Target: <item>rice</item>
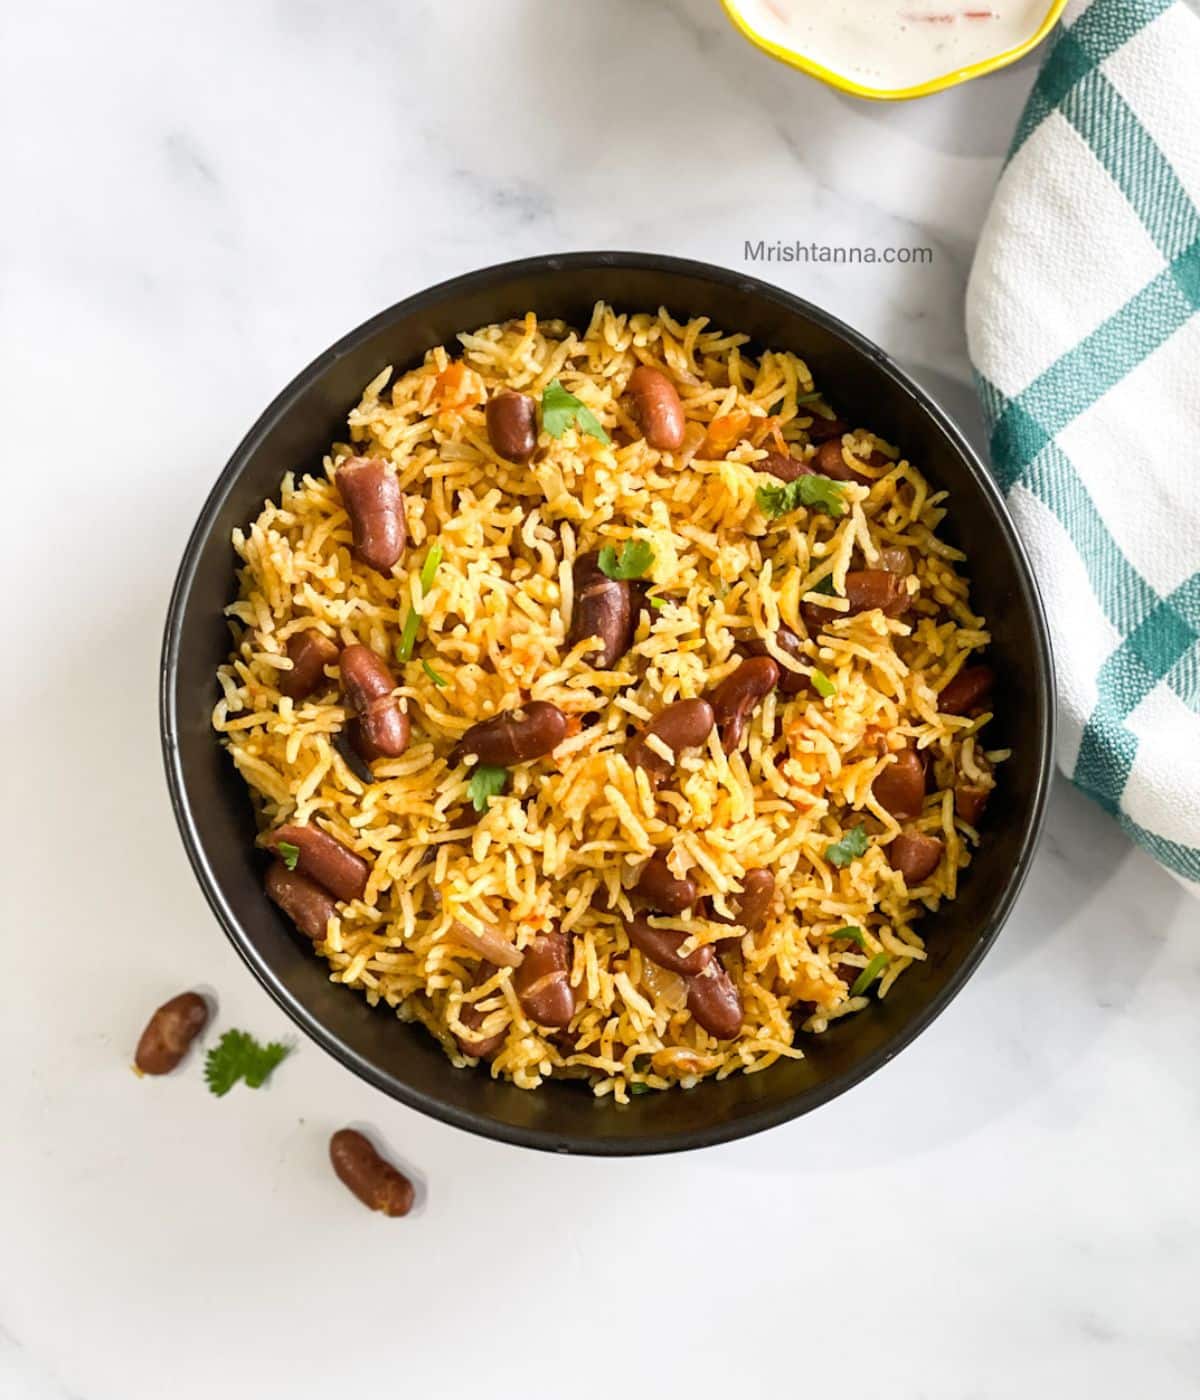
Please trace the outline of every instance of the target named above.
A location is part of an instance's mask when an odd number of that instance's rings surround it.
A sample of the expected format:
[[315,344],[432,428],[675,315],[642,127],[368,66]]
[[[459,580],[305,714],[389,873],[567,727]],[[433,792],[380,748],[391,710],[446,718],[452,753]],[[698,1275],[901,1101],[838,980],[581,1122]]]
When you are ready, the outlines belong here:
[[[916,923],[953,894],[979,835],[954,815],[955,783],[989,783],[997,760],[975,736],[988,718],[939,714],[936,694],[990,638],[971,608],[960,554],[935,537],[947,506],[911,462],[863,428],[847,436],[871,485],[845,484],[841,517],[803,508],[768,520],[755,490],[774,481],[753,466],[771,445],[811,456],[807,427],[832,411],[818,399],[806,364],[792,353],[745,354],[745,338],[658,314],[621,315],[598,303],[585,333],[529,315],[462,336],[459,361],[440,346],[408,373],[379,372],[349,417],[349,441],[333,444],[320,475],[284,476],[277,500],[232,539],[241,564],[230,654],[212,721],[253,795],[262,831],[289,821],[314,823],[363,856],[372,868],[364,898],[341,906],[318,950],[336,979],[428,1028],[458,1065],[464,1010],[483,1017],[481,1034],[506,1033],[489,1072],[531,1089],[549,1075],[587,1078],[598,1096],[680,1086],[801,1056],[797,1041],[870,1003],[849,989],[878,954],[887,960],[868,994],[882,996],[925,951]],[[760,931],[742,934],[697,908],[668,922],[697,947],[732,938],[721,957],[742,994],[744,1023],[735,1039],[717,1041],[687,1012],[680,979],[649,962],[625,935],[640,869],[654,851],[668,852],[672,873],[693,878],[717,915],[728,914],[748,871],[766,867],[776,877],[773,911]],[[703,695],[736,666],[735,631],[755,631],[785,672],[819,668],[833,693],[770,694],[751,716],[741,749],[727,757],[716,740],[679,758],[671,782],[657,791],[625,757],[629,735],[673,700]],[[374,784],[356,779],[332,742],[350,716],[335,686],[297,703],[278,692],[290,636],[314,628],[342,646],[360,642],[390,660],[413,728],[406,753],[374,762]],[[632,647],[610,672],[592,669],[587,644],[567,648],[575,555],[637,537],[651,545],[653,591],[669,602],[641,618]],[[468,796],[469,769],[447,759],[471,724],[534,700],[551,702],[571,718],[567,737],[549,757],[511,769],[506,790],[477,815]],[[332,476],[350,454],[391,461],[405,498],[409,548],[389,577],[352,557],[350,524]],[[489,444],[482,405],[502,385],[539,397],[554,378],[598,415],[613,440],[608,445],[571,427],[522,466],[499,459]],[[512,969],[479,951],[502,944],[511,965],[535,936],[558,925],[569,932],[577,1009],[568,1031],[549,1033],[529,1020],[513,990]],[[929,789],[921,816],[906,826],[945,843],[938,869],[912,891],[887,858],[901,825],[871,794],[889,756],[909,744],[929,756]],[[638,362],[665,368],[679,387],[689,423],[684,448],[672,455],[648,447],[621,396]],[[870,566],[889,547],[909,550],[917,591],[902,621],[875,611],[846,616],[845,577],[857,555]],[[865,853],[839,869],[828,852],[861,822],[871,839]],[[409,607],[421,617],[412,661],[392,661]],[[773,644],[780,625],[805,638],[801,662]],[[443,556],[427,591],[418,576],[435,539]],[[810,635],[804,604],[825,606],[828,619]]]

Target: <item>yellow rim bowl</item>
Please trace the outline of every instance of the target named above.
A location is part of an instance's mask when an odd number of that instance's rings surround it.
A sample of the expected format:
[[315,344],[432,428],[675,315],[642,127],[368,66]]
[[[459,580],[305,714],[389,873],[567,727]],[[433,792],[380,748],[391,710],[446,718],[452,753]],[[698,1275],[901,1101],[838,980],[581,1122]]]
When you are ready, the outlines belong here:
[[804,72],[838,90],[857,97],[879,101],[898,101],[927,96],[1006,67],[1037,47],[1046,37],[1057,22],[1066,4],[1066,0],[1053,0],[1037,30],[1026,40],[989,58],[947,73],[918,85],[902,89],[877,89],[866,86],[843,74],[825,67],[801,53],[770,41],[753,28],[742,13],[739,0],[720,0],[726,16],[737,30],[754,45],[772,57]]

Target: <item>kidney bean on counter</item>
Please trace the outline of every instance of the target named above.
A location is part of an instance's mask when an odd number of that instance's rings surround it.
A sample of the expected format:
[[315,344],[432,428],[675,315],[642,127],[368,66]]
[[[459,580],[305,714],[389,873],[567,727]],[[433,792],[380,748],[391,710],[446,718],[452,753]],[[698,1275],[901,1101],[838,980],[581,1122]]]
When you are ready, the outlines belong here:
[[511,462],[523,464],[531,458],[536,448],[538,431],[536,402],[529,395],[505,388],[492,395],[486,404],[485,417],[489,442],[499,456]]
[[135,1052],[135,1064],[142,1073],[156,1076],[171,1072],[180,1063],[193,1041],[206,1025],[209,1014],[207,1003],[199,994],[189,991],[176,996],[166,1002],[155,1011],[142,1033]]
[[643,866],[634,890],[655,910],[665,915],[676,915],[694,906],[698,897],[698,888],[695,881],[687,877],[679,878],[673,875],[668,865],[666,852],[659,851]]
[[356,643],[341,652],[340,665],[343,687],[358,718],[362,743],[358,750],[367,758],[382,756],[396,757],[404,753],[409,740],[410,728],[408,717],[392,694],[396,683],[388,666],[374,651]]
[[912,886],[918,884],[929,876],[936,868],[942,856],[943,844],[941,840],[916,831],[902,831],[887,848],[889,863],[903,875],[907,885]]
[[963,715],[987,701],[995,682],[995,673],[990,666],[981,664],[964,668],[943,688],[939,695],[938,707],[941,712],[953,715]]
[[753,470],[767,473],[785,482],[789,483],[801,476],[814,474],[814,468],[806,462],[789,454],[785,454],[774,450],[768,450],[765,457],[753,463]]
[[627,755],[630,763],[645,770],[653,784],[661,783],[669,776],[674,766],[647,745],[645,741],[652,734],[672,750],[676,760],[683,749],[700,746],[706,741],[715,721],[712,705],[704,698],[674,701],[652,719],[630,745]]
[[685,427],[684,411],[678,392],[669,377],[662,370],[640,364],[631,374],[626,387],[632,406],[632,413],[650,446],[663,451],[675,451],[682,445]]
[[567,716],[553,704],[538,701],[528,703],[519,709],[504,712],[470,727],[454,749],[455,760],[474,755],[481,764],[506,767],[536,759],[550,753],[565,737],[567,725]]
[[336,473],[336,482],[350,519],[355,553],[360,561],[381,573],[388,573],[403,555],[406,542],[406,525],[403,496],[394,472],[380,459],[352,458],[340,465]]
[[297,871],[289,871],[282,860],[276,860],[268,869],[265,879],[266,893],[292,921],[301,933],[316,943],[324,942],[328,922],[335,912],[335,903],[330,894],[313,880]]
[[848,423],[838,417],[826,418],[814,414],[810,425],[807,430],[809,441],[815,444],[821,444],[833,439],[840,440],[849,429]]
[[686,977],[698,972],[708,966],[715,956],[713,948],[707,945],[699,947],[685,957],[680,956],[678,950],[687,937],[683,932],[654,928],[644,916],[635,916],[626,920],[624,926],[630,942],[652,961],[667,970]]
[[710,1034],[719,1039],[731,1039],[740,1032],[744,1018],[743,1006],[737,987],[720,961],[714,957],[709,964],[698,973],[687,977],[687,1008],[698,1023]]
[[570,951],[567,937],[558,928],[549,933],[537,935],[524,950],[523,960],[513,973],[513,985],[522,1008],[530,1019],[538,1024],[558,1028],[566,1027],[575,1010],[575,993],[570,982]]
[[278,855],[281,842],[293,846],[299,851],[295,863],[296,870],[316,881],[338,900],[347,901],[361,898],[365,890],[370,868],[367,861],[322,829],[309,825],[288,824],[271,831],[264,839],[265,847]]
[[911,819],[920,815],[926,790],[926,767],[924,758],[916,749],[907,748],[894,755],[893,761],[882,770],[873,782],[872,791],[879,804],[896,818],[903,820]]
[[594,551],[577,557],[573,566],[574,599],[567,645],[573,647],[590,636],[601,639],[591,654],[594,667],[603,670],[611,669],[629,647],[633,631],[632,591],[629,581],[609,579],[599,568],[598,553]]
[[973,827],[978,826],[992,791],[989,787],[964,783],[955,785],[955,811],[959,817]]
[[[777,630],[774,637],[775,645],[780,651],[804,664],[811,664],[803,651],[803,644],[799,636],[789,628],[781,625]],[[795,695],[811,689],[808,676],[779,666],[778,690],[785,695]],[[755,657],[768,656],[766,642],[756,633],[744,630],[735,633],[736,650],[741,654]]]
[[345,1128],[333,1134],[330,1140],[329,1153],[332,1166],[339,1179],[368,1208],[390,1217],[404,1217],[411,1209],[414,1198],[414,1186],[402,1173],[380,1155],[370,1141],[356,1130]]
[[292,664],[291,669],[280,673],[278,684],[281,693],[295,701],[303,700],[316,689],[327,683],[323,668],[336,662],[339,652],[339,646],[319,632],[311,629],[292,634],[287,643],[286,653]]
[[[460,1049],[464,1054],[484,1060],[490,1059],[497,1052],[507,1036],[507,1026],[491,1036],[455,1033],[455,1039]],[[475,1003],[463,1003],[459,1009],[459,1020],[468,1032],[478,1032],[490,1013],[482,1012]],[[496,969],[493,964],[485,961],[480,964],[474,985],[480,985],[494,975]]]
[[769,655],[747,658],[728,676],[721,681],[708,695],[724,751],[733,753],[741,744],[749,718],[753,711],[776,686],[780,678],[780,666]]

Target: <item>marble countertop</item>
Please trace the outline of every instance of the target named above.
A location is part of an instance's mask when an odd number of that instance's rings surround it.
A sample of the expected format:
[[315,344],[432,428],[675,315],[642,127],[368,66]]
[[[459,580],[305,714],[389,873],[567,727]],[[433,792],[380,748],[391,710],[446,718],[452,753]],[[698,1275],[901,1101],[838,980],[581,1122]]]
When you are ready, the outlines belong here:
[[[977,433],[960,311],[969,258],[1034,67],[1028,64],[913,106],[873,106],[842,98],[758,54],[728,28],[715,0],[418,4],[307,0],[201,5],[45,1],[5,11],[1,350],[9,437],[7,569],[20,601],[11,629],[3,929],[9,974],[1,981],[0,1394],[7,1400],[419,1396],[816,1394],[920,1400],[1057,1395],[1194,1395],[1200,1367],[1198,908],[1081,795],[1057,784],[1044,845],[1008,928],[968,989],[915,1045],[855,1091],[802,1120],[738,1144],[682,1157],[620,1162],[550,1158],[475,1139],[390,1102],[305,1042],[265,1090],[211,1098],[195,1063],[171,1080],[138,1082],[128,1060],[149,1008],[186,985],[217,996],[223,1023],[277,1036],[293,1029],[245,971],[209,915],[176,835],[160,770],[155,677],[166,597],[189,527],[219,467],[265,403],[315,353],[375,310],[431,282],[492,261],[554,249],[622,247],[692,255],[764,275],[836,311],[896,355]],[[405,1222],[368,1215],[329,1175],[327,1135],[343,1123],[367,1123],[422,1182],[421,1209]],[[746,241],[932,249],[925,263],[748,265]]]

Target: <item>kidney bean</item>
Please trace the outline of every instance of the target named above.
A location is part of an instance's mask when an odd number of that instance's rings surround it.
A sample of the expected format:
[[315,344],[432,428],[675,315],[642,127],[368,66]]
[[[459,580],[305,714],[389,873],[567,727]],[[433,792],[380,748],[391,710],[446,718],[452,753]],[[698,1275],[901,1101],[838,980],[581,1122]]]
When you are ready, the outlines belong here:
[[955,811],[959,817],[973,827],[978,826],[992,791],[989,787],[964,783],[960,783],[955,786]]
[[678,950],[687,937],[683,932],[654,928],[644,916],[635,916],[626,920],[624,926],[630,942],[648,958],[659,966],[683,976],[689,976],[705,969],[714,958],[712,946],[701,946],[685,957],[680,956]]
[[291,669],[280,673],[278,684],[281,693],[295,701],[303,700],[316,689],[325,684],[324,667],[337,661],[339,649],[334,642],[316,630],[306,630],[293,634],[287,641],[286,654],[293,664]]
[[489,442],[499,456],[513,463],[526,463],[536,450],[538,432],[536,402],[529,395],[505,388],[492,395],[486,405],[485,416]]
[[675,701],[663,709],[653,718],[629,747],[628,756],[630,763],[645,770],[653,784],[660,783],[668,777],[674,765],[646,745],[645,740],[651,733],[658,738],[678,756],[682,749],[703,745],[716,722],[712,706],[705,698]]
[[687,978],[687,1008],[698,1023],[710,1034],[719,1039],[731,1039],[740,1032],[744,1018],[743,1006],[738,989],[719,960],[714,958],[702,971]]
[[[490,1059],[500,1048],[507,1036],[509,1028],[505,1028],[491,1036],[482,1036],[454,1033],[457,1044],[463,1053],[483,1060]],[[482,1012],[475,1003],[464,1003],[459,1007],[458,1018],[468,1032],[478,1032],[490,1013]],[[476,985],[480,985],[494,975],[495,966],[487,961],[480,964],[476,979]]]
[[343,686],[359,721],[361,743],[358,747],[365,757],[385,756],[396,757],[405,752],[410,736],[409,718],[392,694],[396,684],[391,672],[383,660],[367,647],[355,644],[341,652],[340,665]]
[[640,364],[630,375],[626,390],[632,402],[632,413],[650,446],[662,451],[675,451],[682,445],[685,427],[684,411],[679,395],[673,383],[663,371]]
[[642,869],[635,889],[656,911],[669,915],[676,915],[694,906],[698,897],[698,889],[695,881],[688,877],[680,878],[675,877],[668,866],[666,853],[660,851],[651,858]]
[[298,853],[294,869],[316,881],[338,900],[347,901],[361,898],[365,890],[370,868],[367,861],[322,829],[309,825],[288,824],[271,831],[264,840],[265,847],[278,854],[280,842],[297,847]]
[[[786,626],[780,626],[775,633],[774,639],[777,649],[807,665],[808,660],[803,651],[803,645],[798,635]],[[778,690],[785,695],[795,695],[811,689],[808,676],[779,666]],[[759,657],[768,655],[765,641],[756,633],[749,631],[740,631],[735,634],[736,649],[743,655]]]
[[988,698],[995,682],[995,673],[989,665],[977,665],[964,668],[940,691],[938,707],[941,712],[953,715],[964,715],[984,703]]
[[942,856],[943,844],[941,840],[916,831],[904,831],[897,836],[888,848],[888,857],[891,865],[903,875],[907,886],[917,885],[928,877],[936,868]]
[[175,1069],[207,1022],[209,1014],[207,1003],[199,994],[189,991],[176,996],[163,1004],[153,1014],[142,1033],[135,1052],[135,1064],[144,1075],[164,1075]]
[[753,464],[753,470],[768,473],[785,482],[791,482],[803,475],[814,474],[814,468],[807,463],[791,455],[769,450],[766,456]]
[[815,444],[821,444],[833,439],[840,440],[849,429],[848,424],[838,417],[830,418],[821,417],[814,414],[810,425],[807,430],[809,441]]
[[722,746],[726,753],[731,753],[740,746],[750,715],[757,706],[776,686],[780,678],[780,668],[773,658],[762,656],[747,659],[713,689],[708,696],[721,737]]
[[454,750],[457,759],[474,755],[482,764],[506,767],[536,759],[552,751],[564,738],[567,726],[567,716],[554,705],[546,702],[531,702],[519,709],[503,712],[468,729]]
[[361,562],[382,573],[388,573],[403,555],[406,542],[406,525],[403,497],[397,479],[386,463],[378,459],[351,458],[336,471],[336,482],[350,518],[355,555]]
[[558,928],[549,933],[537,935],[524,950],[523,960],[513,973],[513,985],[522,1008],[532,1021],[542,1025],[559,1028],[565,1027],[570,1021],[575,1009],[575,993],[570,981],[570,953],[567,937]]
[[345,1127],[332,1135],[329,1147],[330,1161],[339,1179],[368,1208],[390,1217],[402,1217],[408,1214],[414,1202],[414,1186],[400,1171],[382,1157],[365,1135]]
[[922,755],[914,748],[906,748],[895,755],[893,761],[880,772],[873,782],[872,789],[877,802],[896,818],[903,820],[911,819],[921,815],[926,787],[926,767]]
[[735,914],[735,921],[749,932],[757,932],[764,926],[769,916],[774,898],[775,880],[771,871],[765,868],[755,868],[745,872],[742,881],[743,888],[741,893],[730,901]]
[[846,576],[846,595],[850,604],[850,615],[879,608],[889,617],[898,617],[907,611],[910,600],[902,578],[894,572],[868,569],[848,572]]
[[570,630],[567,639],[569,649],[590,636],[601,640],[592,653],[594,667],[603,670],[611,669],[629,647],[633,631],[632,589],[628,581],[609,579],[599,568],[598,553],[594,551],[577,557],[573,564],[574,598]]
[[292,921],[301,933],[316,943],[324,942],[328,921],[335,913],[335,902],[328,892],[313,880],[297,871],[289,871],[281,860],[276,860],[268,869],[265,879],[266,893]]
[[848,464],[844,456],[840,437],[822,442],[811,460],[811,467],[819,474],[834,480],[864,484],[870,484],[870,479]]

